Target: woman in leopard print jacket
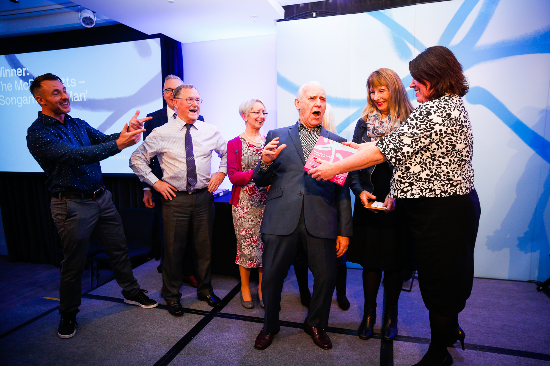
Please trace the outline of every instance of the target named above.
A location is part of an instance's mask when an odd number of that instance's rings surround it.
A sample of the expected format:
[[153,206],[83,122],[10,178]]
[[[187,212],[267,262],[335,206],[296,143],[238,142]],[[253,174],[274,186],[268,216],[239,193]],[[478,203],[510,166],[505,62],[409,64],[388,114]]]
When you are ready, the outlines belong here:
[[388,160],[395,168],[391,189],[391,195],[400,199],[400,208],[407,220],[415,246],[418,275],[422,297],[429,312],[431,341],[428,351],[417,365],[450,365],[454,362],[446,347],[460,340],[463,346],[465,334],[458,324],[458,314],[463,310],[472,290],[474,267],[473,256],[481,209],[474,185],[474,177],[472,165],[473,137],[470,121],[462,99],[469,89],[460,64],[452,52],[444,46],[429,47],[409,63],[409,69],[413,78],[410,87],[414,89],[420,105],[399,128],[376,143],[352,145],[360,150],[355,155],[333,164],[323,162],[318,168],[308,171],[314,178],[325,180],[336,174],[364,168]]

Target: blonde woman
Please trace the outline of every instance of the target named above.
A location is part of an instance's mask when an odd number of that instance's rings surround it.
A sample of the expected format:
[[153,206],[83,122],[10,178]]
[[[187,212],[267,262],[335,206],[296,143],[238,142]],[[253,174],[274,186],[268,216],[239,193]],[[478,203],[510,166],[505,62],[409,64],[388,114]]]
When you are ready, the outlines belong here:
[[[356,197],[353,218],[354,235],[351,239],[347,260],[363,265],[363,284],[365,304],[363,319],[358,330],[360,339],[367,339],[372,336],[376,318],[377,296],[383,270],[385,298],[383,322],[381,331],[383,340],[393,340],[397,334],[397,306],[403,280],[403,243],[395,210],[395,200],[390,194],[390,184],[393,174],[393,167],[387,161],[362,170],[354,171],[349,174],[350,186]],[[367,103],[360,118],[357,122],[352,142],[359,143],[377,141],[395,130],[406,120],[413,109],[406,94],[405,88],[397,74],[388,68],[381,68],[370,75],[367,81]],[[366,206],[374,200],[384,202],[384,212],[366,208]]]
[[267,197],[267,189],[263,187],[257,187],[252,180],[252,172],[260,159],[265,142],[265,137],[261,135],[260,130],[264,123],[267,115],[264,104],[259,99],[252,99],[242,103],[239,108],[239,113],[245,124],[245,132],[228,142],[228,176],[233,185],[230,202],[232,206],[233,219],[237,241],[237,253],[236,262],[239,266],[241,281],[241,305],[245,308],[250,309],[254,308],[249,282],[250,273],[252,268],[257,268],[259,273],[259,285],[258,289],[259,305],[263,308],[263,299],[261,290],[262,272],[262,263],[263,243],[259,234],[259,230]]

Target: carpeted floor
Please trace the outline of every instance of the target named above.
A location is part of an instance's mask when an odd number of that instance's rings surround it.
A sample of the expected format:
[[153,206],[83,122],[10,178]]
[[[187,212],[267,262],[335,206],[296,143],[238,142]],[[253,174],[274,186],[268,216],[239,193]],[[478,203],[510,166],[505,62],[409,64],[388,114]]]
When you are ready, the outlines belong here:
[[[50,282],[58,280],[59,273],[48,267],[37,267],[38,280],[9,278],[10,271],[1,271],[0,292],[11,300],[0,306],[0,365],[277,365],[412,365],[420,359],[427,349],[430,335],[427,312],[424,307],[416,280],[411,292],[402,292],[399,305],[399,336],[394,342],[382,342],[379,336],[382,308],[383,286],[378,297],[378,318],[374,338],[364,342],[355,336],[363,311],[361,270],[348,269],[348,297],[352,305],[348,311],[339,310],[334,296],[331,312],[329,332],[334,348],[328,351],[319,349],[303,331],[302,326],[307,310],[300,304],[297,283],[291,267],[284,287],[281,306],[281,331],[268,349],[259,352],[253,348],[255,337],[262,327],[263,310],[257,306],[251,311],[240,306],[238,278],[213,276],[214,291],[227,304],[220,310],[214,310],[196,298],[195,289],[182,285],[182,304],[187,311],[182,318],[171,317],[160,297],[161,275],[156,272],[157,261],[151,261],[133,270],[140,284],[161,305],[153,310],[125,304],[116,281],[110,281],[84,295],[77,319],[79,324],[75,338],[63,340],[56,337],[59,320],[56,286]],[[466,351],[453,347],[449,348],[456,365],[550,365],[550,298],[542,292],[537,292],[535,284],[523,282],[475,279],[473,293],[459,319],[466,334]],[[13,293],[19,291],[23,294],[18,301],[13,300]],[[31,272],[33,265],[23,264],[25,272]],[[314,281],[310,274],[310,288]]]

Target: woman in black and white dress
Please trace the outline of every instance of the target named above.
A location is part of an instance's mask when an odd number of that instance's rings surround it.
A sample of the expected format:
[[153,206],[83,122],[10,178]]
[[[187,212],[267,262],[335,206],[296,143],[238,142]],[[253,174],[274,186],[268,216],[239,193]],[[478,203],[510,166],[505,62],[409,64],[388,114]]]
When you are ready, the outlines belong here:
[[355,155],[333,164],[321,163],[319,167],[308,172],[317,179],[327,180],[340,173],[360,169],[388,160],[395,168],[391,194],[400,200],[400,208],[406,217],[415,246],[418,274],[421,294],[429,313],[431,333],[431,341],[428,351],[417,365],[450,365],[454,362],[446,347],[459,339],[463,345],[465,334],[458,324],[458,314],[463,310],[472,290],[474,267],[473,255],[481,210],[474,184],[474,174],[472,165],[473,137],[470,121],[462,99],[469,89],[460,64],[451,51],[445,47],[436,46],[426,49],[408,64],[413,79],[409,87],[414,88],[419,106],[399,128],[376,143],[353,145],[360,150]]

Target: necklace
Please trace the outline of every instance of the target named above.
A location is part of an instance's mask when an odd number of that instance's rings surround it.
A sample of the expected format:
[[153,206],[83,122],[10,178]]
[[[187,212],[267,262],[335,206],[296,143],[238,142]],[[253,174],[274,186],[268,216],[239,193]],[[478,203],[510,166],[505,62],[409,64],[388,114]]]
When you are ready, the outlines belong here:
[[254,139],[253,139],[246,133],[246,129],[244,132],[244,133],[247,138],[255,144],[261,144],[263,141],[263,136],[261,136],[261,134],[258,135],[261,137],[261,141],[259,142]]

